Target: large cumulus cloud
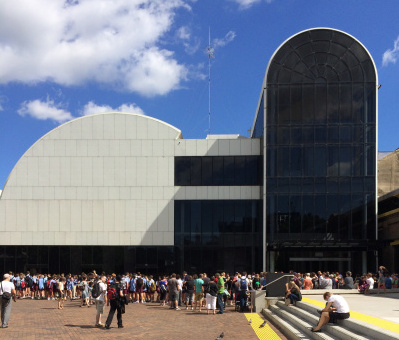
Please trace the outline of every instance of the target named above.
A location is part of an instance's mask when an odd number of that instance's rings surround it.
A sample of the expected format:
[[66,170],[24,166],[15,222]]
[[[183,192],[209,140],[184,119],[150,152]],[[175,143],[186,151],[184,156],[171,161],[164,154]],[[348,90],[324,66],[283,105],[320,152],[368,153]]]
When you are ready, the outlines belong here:
[[79,85],[89,82],[99,82],[126,91],[135,92],[146,96],[161,95],[179,87],[180,83],[186,78],[187,68],[177,61],[172,51],[162,48],[160,42],[162,38],[171,28],[176,11],[180,8],[190,9],[184,0],[75,0],[14,0],[16,1],[0,1],[0,83],[5,84],[11,82],[34,83],[50,81],[63,85]]

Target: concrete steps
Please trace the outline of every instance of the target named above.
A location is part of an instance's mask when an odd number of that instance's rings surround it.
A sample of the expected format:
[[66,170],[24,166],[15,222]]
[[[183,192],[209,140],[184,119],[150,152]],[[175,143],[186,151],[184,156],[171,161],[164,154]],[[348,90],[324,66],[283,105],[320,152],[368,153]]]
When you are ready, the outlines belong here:
[[338,340],[388,340],[399,339],[399,334],[381,328],[355,319],[339,320],[337,324],[328,324],[323,327],[323,331],[320,333],[311,332],[311,328],[317,324],[320,316],[317,312],[318,307],[305,302],[297,302],[296,306],[286,306],[283,301],[277,301],[275,305],[270,305],[268,309],[263,309],[263,315],[285,335],[290,339],[300,340],[311,339]]

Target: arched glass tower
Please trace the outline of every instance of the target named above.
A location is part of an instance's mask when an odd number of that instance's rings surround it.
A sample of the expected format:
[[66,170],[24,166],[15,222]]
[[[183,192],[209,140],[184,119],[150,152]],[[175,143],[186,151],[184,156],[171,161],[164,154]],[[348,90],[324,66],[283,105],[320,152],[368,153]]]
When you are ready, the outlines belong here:
[[369,53],[361,43],[346,33],[331,29],[317,28],[298,33],[290,38],[279,47],[271,59],[267,69],[251,137],[262,137],[264,142],[265,172],[264,201],[268,270],[286,269],[288,265],[300,271],[323,269],[344,271],[355,266],[365,269],[372,266],[374,255],[373,249],[376,239],[376,156],[377,134],[377,77],[374,63]]

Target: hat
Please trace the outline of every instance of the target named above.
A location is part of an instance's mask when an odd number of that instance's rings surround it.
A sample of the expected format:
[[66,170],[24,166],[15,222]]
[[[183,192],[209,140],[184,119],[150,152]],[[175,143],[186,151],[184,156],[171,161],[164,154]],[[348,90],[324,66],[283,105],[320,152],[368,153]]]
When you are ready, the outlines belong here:
[[6,279],[10,277],[11,276],[7,273],[3,275],[3,278]]

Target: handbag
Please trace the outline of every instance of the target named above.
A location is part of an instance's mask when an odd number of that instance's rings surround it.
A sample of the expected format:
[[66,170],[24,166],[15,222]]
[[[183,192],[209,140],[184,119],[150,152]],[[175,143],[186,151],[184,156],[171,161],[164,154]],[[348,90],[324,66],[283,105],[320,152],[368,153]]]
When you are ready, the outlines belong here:
[[2,284],[1,282],[2,297],[2,299],[7,301],[11,299],[11,293],[7,292],[4,292],[2,285]]

